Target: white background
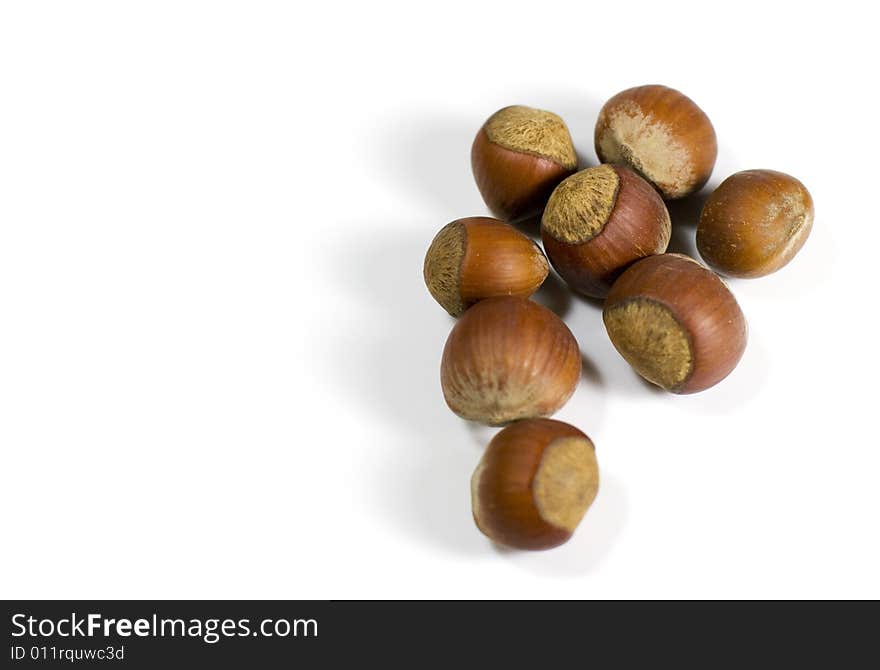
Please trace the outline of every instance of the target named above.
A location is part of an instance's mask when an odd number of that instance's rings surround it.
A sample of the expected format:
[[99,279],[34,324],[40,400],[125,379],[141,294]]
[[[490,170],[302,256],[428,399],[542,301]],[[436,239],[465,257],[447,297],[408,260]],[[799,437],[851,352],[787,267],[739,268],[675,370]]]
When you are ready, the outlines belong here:
[[[5,597],[502,598],[687,597],[880,597],[876,288],[878,234],[876,24],[857,3],[835,2],[819,13],[803,3],[593,3],[155,2],[6,2],[0,12],[0,584]],[[555,111],[568,122],[584,166],[595,164],[592,127],[602,102],[624,87],[665,83],[692,96],[714,121],[721,150],[710,188],[733,171],[761,167],[790,172],[809,186],[817,205],[814,232],[797,258],[775,276],[730,282],[750,322],[750,342],[741,364],[724,383],[699,395],[678,398],[653,389],[636,377],[607,341],[599,309],[550,282],[537,298],[564,314],[588,362],[579,390],[557,417],[586,431],[597,444],[602,480],[599,498],[569,545],[534,555],[496,549],[472,526],[468,479],[494,430],[467,425],[446,409],[439,386],[439,360],[452,321],[428,295],[421,278],[423,255],[437,229],[454,218],[487,213],[470,175],[469,146],[482,121],[500,106],[521,103]],[[692,250],[695,207],[674,209],[676,250]]]

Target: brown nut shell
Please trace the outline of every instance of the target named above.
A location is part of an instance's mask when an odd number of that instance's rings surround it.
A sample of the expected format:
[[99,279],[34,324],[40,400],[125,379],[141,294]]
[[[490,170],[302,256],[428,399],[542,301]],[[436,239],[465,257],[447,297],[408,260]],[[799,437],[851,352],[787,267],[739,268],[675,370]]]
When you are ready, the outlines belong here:
[[602,165],[581,171],[567,178],[553,192],[542,217],[541,234],[545,249],[554,268],[572,288],[590,297],[603,298],[619,274],[632,263],[648,255],[663,253],[667,248],[671,234],[671,222],[666,206],[652,186],[627,167],[615,165]]
[[523,297],[531,296],[541,285],[549,272],[548,261],[537,244],[528,237],[508,224],[490,217],[471,217],[451,222],[438,232],[427,253],[424,264],[424,278],[430,293],[452,316],[458,316],[475,303],[485,298],[509,295]]
[[490,117],[477,134],[472,146],[471,157],[473,173],[479,190],[485,202],[494,215],[507,221],[515,221],[540,212],[554,187],[577,169],[577,160],[573,144],[567,127],[560,117],[550,112],[523,106],[512,106],[501,109]]
[[642,377],[674,393],[685,394],[704,390],[718,383],[732,371],[744,353],[747,337],[746,320],[735,298],[724,283],[714,272],[683,254],[664,254],[640,260],[624,272],[611,289],[603,309],[603,319],[614,346]]
[[475,523],[484,534],[494,541],[513,548],[537,550],[558,546],[569,539],[597,495],[599,484],[599,472],[593,443],[583,432],[565,423],[548,419],[531,419],[517,422],[499,432],[489,444],[471,479],[472,506]]
[[524,298],[501,297],[482,300],[466,311],[455,324],[446,342],[441,363],[441,385],[445,399],[450,409],[463,418],[493,425],[500,425],[520,419],[551,415],[570,398],[576,388],[581,370],[581,359],[577,342],[563,321],[547,308]]
[[682,198],[699,190],[709,179],[717,157],[717,142],[714,129],[707,115],[688,97],[676,90],[661,85],[646,85],[625,90],[610,98],[600,111],[594,134],[596,152],[602,162],[627,164],[655,186],[666,199]]
[[734,174],[722,182],[705,203],[697,229],[696,242],[701,257],[715,270],[730,276],[746,278],[760,277],[772,273],[787,264],[803,246],[811,230],[814,216],[813,200],[804,185],[792,176],[771,170],[748,170]]

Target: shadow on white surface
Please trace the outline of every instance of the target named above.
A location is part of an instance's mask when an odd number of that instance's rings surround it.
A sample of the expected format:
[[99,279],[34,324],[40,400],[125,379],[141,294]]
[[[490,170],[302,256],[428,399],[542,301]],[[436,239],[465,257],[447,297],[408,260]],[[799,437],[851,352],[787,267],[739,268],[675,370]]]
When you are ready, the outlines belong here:
[[[591,573],[599,569],[611,552],[626,524],[629,511],[625,489],[616,476],[602,472],[599,495],[570,540],[562,546],[547,551],[533,552],[513,550],[496,544],[492,545],[497,552],[516,566],[528,572],[545,577],[570,578]],[[587,593],[570,594],[574,598],[590,597]]]
[[344,383],[366,407],[378,414],[384,421],[423,435],[428,428],[448,420],[449,412],[440,393],[439,370],[443,344],[454,322],[433,300],[424,285],[421,273],[422,258],[430,240],[430,234],[375,231],[347,244],[336,261],[342,281],[354,300],[365,312],[363,320],[356,322],[357,328],[349,328],[337,333],[340,343],[335,349],[340,355],[335,364]]
[[358,405],[371,417],[369,424],[384,426],[382,442],[374,441],[369,433],[364,433],[364,494],[385,521],[415,539],[458,553],[484,552],[471,520],[469,481],[483,448],[496,430],[474,426],[481,436],[472,444],[464,425],[446,406],[440,389],[439,370],[444,341],[454,322],[430,296],[421,277],[422,258],[434,232],[429,224],[394,230],[368,222],[363,225],[366,234],[339,249],[336,261],[342,286],[364,313],[363,320],[334,330],[333,355],[327,363],[328,373],[336,377],[334,387],[353,395]]
[[714,179],[699,192],[680,200],[666,202],[672,223],[671,237],[667,251],[671,253],[681,253],[702,262],[696,247],[696,230],[704,204],[713,190],[718,186]]
[[492,439],[499,431],[502,428],[496,427],[486,426],[473,421],[462,421],[471,437],[478,450],[478,454],[482,454],[482,452]]
[[401,197],[426,206],[426,213],[443,212],[446,220],[437,220],[430,231],[431,235],[448,221],[468,216],[487,214],[473,179],[470,162],[470,149],[476,132],[482,121],[415,108],[375,130],[375,134],[381,139],[381,147],[372,152],[371,156],[375,169],[390,179],[392,192],[399,192]]
[[684,396],[679,396],[678,405],[681,409],[687,409],[699,414],[704,412],[721,415],[728,414],[740,409],[752,402],[760,395],[766,384],[772,364],[771,359],[757,330],[750,327],[748,340],[743,357],[737,366],[729,375],[715,386],[702,392]]
[[410,538],[449,553],[481,555],[486,553],[486,548],[472,520],[470,497],[470,478],[481,455],[480,450],[474,449],[457,430],[430,430],[418,441],[400,443],[384,466],[372,473],[371,487],[382,493],[376,501],[383,517]]
[[572,307],[573,301],[572,292],[556,273],[551,270],[542,286],[539,289],[532,297],[533,300],[543,305],[552,311],[558,316],[563,319],[568,315]]

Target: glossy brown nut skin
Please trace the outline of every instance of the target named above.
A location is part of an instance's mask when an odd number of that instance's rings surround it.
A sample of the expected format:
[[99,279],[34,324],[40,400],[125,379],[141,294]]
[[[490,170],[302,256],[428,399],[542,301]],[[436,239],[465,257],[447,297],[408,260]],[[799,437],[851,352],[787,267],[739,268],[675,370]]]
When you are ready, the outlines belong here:
[[516,221],[540,212],[554,187],[573,172],[552,160],[514,151],[492,143],[488,140],[485,131],[481,129],[474,142],[472,149],[472,168],[478,188],[492,214],[508,221]]
[[730,276],[745,278],[760,277],[776,271],[788,263],[803,246],[811,230],[814,216],[813,201],[805,186],[792,176],[772,170],[748,170],[731,175],[713,192],[705,203],[697,229],[696,240],[699,254],[714,270]]
[[689,98],[677,90],[661,85],[646,85],[628,89],[617,94],[607,101],[600,112],[594,135],[596,152],[602,162],[621,162],[630,166],[655,186],[665,199],[677,199],[698,191],[709,179],[717,157],[717,141],[714,129],[707,115]]
[[441,384],[445,399],[451,410],[463,418],[491,425],[502,425],[519,419],[551,415],[570,398],[576,387],[581,373],[580,352],[576,340],[562,320],[548,309],[525,298],[499,297],[480,301],[464,313],[455,324],[446,342],[441,363]]
[[[577,168],[575,153],[568,130],[562,120],[550,113],[520,106],[512,106],[498,111],[490,117],[478,132],[472,145],[471,156],[472,170],[479,190],[486,204],[494,215],[506,221],[517,221],[540,212],[554,187]],[[527,110],[543,118],[552,117],[557,126],[554,131],[557,141],[566,145],[568,157],[562,160],[551,148],[542,149],[540,141],[529,148],[506,146],[497,137],[495,142],[489,132],[495,119],[506,114],[511,110]]]
[[692,366],[685,380],[675,387],[666,389],[674,393],[687,394],[702,391],[718,383],[733,370],[743,355],[747,340],[747,323],[736,299],[721,279],[712,271],[684,255],[669,253],[646,258],[636,263],[621,275],[610,291],[605,304],[603,317],[607,318],[608,311],[618,305],[635,300],[646,300],[666,307],[687,335],[692,355]]
[[[543,225],[541,232],[545,250],[552,265],[569,286],[582,294],[596,298],[604,298],[617,277],[632,263],[646,256],[665,252],[671,237],[671,223],[665,204],[651,185],[625,166],[611,165],[619,177],[619,185],[610,217],[600,232],[588,241],[576,245],[557,239]],[[552,196],[548,208],[553,206]]]
[[510,296],[529,297],[540,287],[549,272],[549,264],[539,246],[527,236],[508,224],[490,217],[470,217],[451,222],[438,233],[426,255],[424,267],[425,280],[431,294],[452,316],[458,316],[474,303],[489,297]]
[[[561,545],[571,537],[572,529],[555,525],[544,518],[535,499],[534,481],[548,446],[561,439],[583,440],[593,452],[592,457],[595,464],[595,449],[589,438],[581,431],[566,423],[549,419],[531,419],[517,422],[499,432],[489,444],[472,481],[472,498],[475,523],[484,534],[495,542],[518,549],[541,550]],[[598,471],[596,468],[594,481],[589,482],[583,511],[592,503],[598,488]]]

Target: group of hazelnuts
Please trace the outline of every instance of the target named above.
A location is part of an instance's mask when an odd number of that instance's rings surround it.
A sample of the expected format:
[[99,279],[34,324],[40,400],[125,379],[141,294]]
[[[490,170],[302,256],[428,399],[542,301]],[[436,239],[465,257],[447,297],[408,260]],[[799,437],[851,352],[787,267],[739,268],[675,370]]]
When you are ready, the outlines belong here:
[[[569,399],[578,384],[582,363],[578,343],[564,322],[550,310],[528,299],[547,278],[550,264],[574,291],[604,301],[603,320],[613,345],[641,377],[673,393],[699,393],[723,380],[739,362],[747,341],[747,323],[737,301],[715,271],[733,277],[760,277],[785,266],[803,245],[813,224],[813,202],[801,181],[772,170],[747,170],[728,177],[706,200],[696,231],[697,250],[710,269],[685,255],[667,252],[672,225],[665,202],[699,192],[711,175],[717,156],[716,136],[709,118],[692,100],[670,87],[650,85],[627,89],[608,100],[599,113],[594,139],[601,165],[578,171],[577,158],[568,127],[557,114],[524,106],[505,107],[494,114],[481,127],[472,146],[472,166],[479,192],[496,218],[474,217],[449,222],[435,237],[424,261],[424,278],[431,294],[456,320],[442,355],[441,382],[446,403],[460,417],[494,426],[507,425],[490,442],[471,480],[473,516],[479,529],[493,541],[520,549],[548,549],[568,540],[598,493],[599,477],[594,445],[583,432],[565,423],[547,419]],[[512,225],[539,214],[542,247]]]

